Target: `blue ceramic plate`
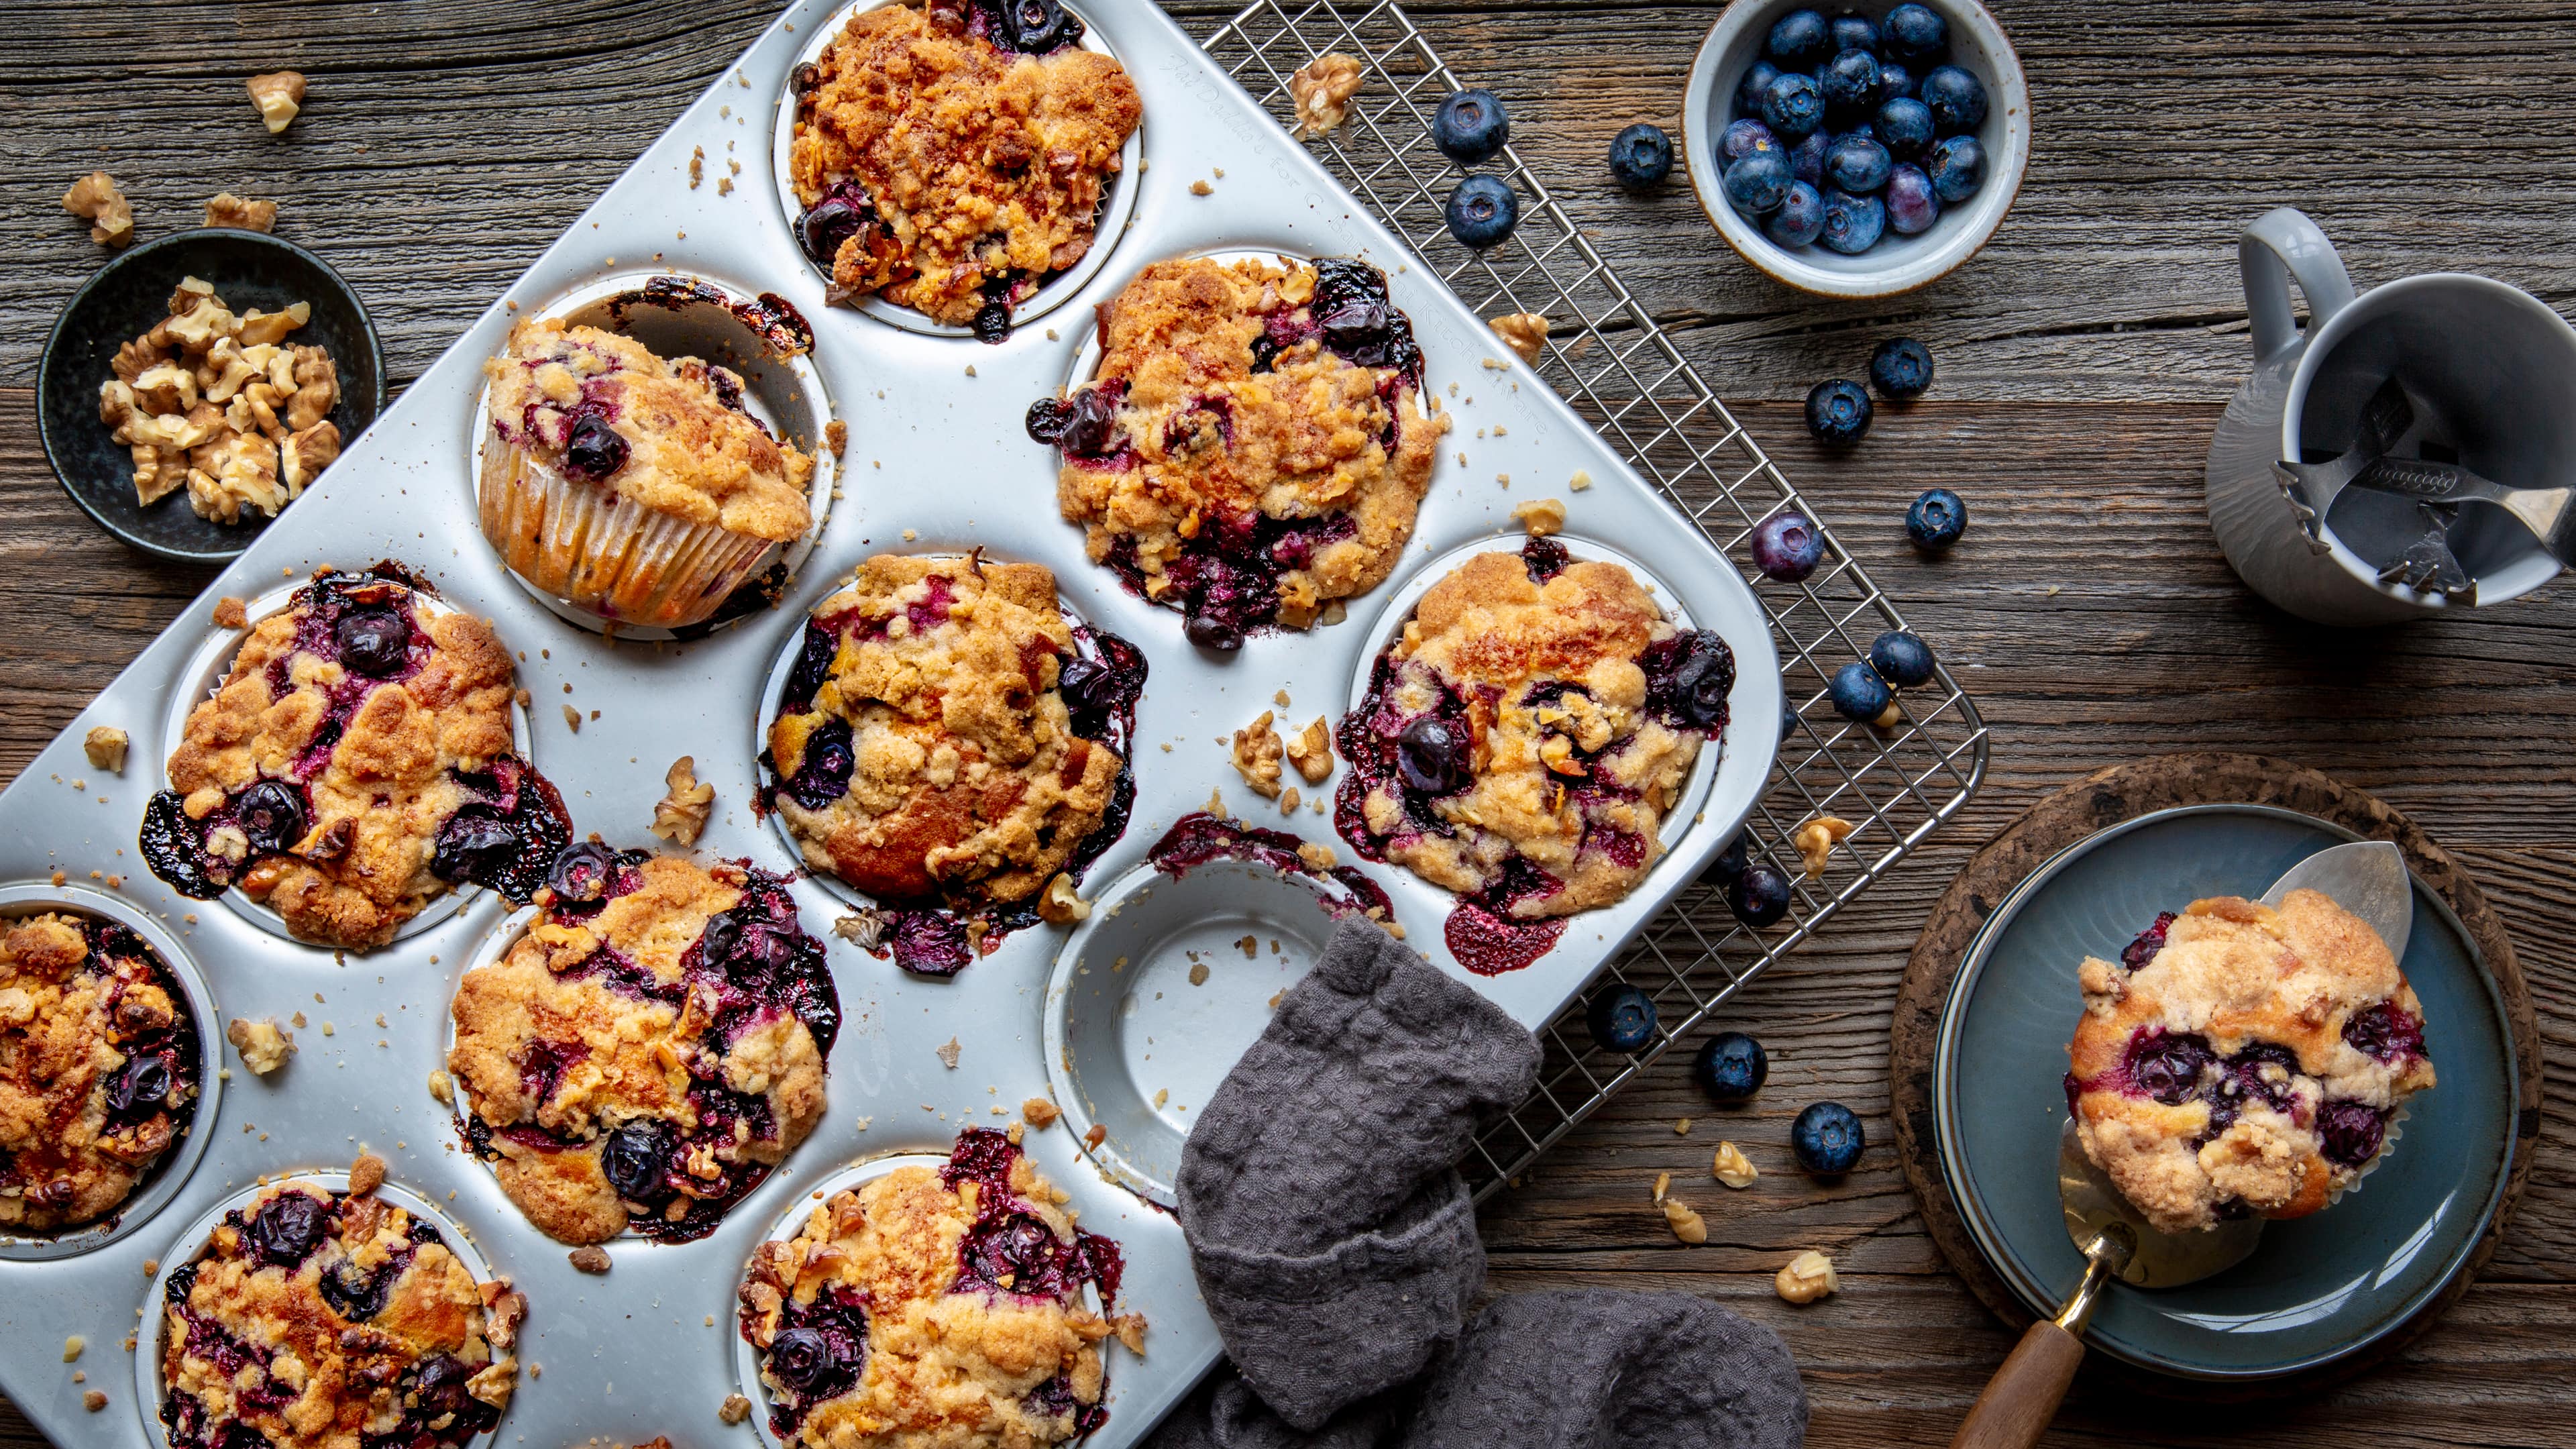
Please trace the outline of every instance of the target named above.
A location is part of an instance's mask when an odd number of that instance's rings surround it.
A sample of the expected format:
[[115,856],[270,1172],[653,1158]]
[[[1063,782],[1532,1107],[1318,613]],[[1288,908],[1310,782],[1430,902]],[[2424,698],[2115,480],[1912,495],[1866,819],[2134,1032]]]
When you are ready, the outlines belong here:
[[[2114,1284],[2086,1335],[2094,1349],[2145,1369],[2201,1379],[2256,1380],[2308,1370],[2357,1352],[2407,1321],[2459,1272],[2497,1208],[2511,1171],[2518,1068],[2502,1002],[2469,937],[2443,901],[2417,881],[2414,927],[2402,966],[2422,1002],[2438,1086],[2413,1098],[2397,1139],[2377,1167],[2324,1212],[2268,1226],[2252,1258],[2203,1282],[2157,1293]],[[2253,805],[2210,805],[2149,814],[2097,833],[2050,860],[2004,900],[1968,947],[1944,1010],[1933,1064],[1934,1113],[1944,1180],[1983,1253],[2034,1315],[2051,1316],[2084,1267],[2060,1216],[2056,1170],[2067,1046],[2080,1005],[2077,966],[2088,953],[2111,959],[2161,912],[2210,895],[2258,896],[2299,859],[2359,836],[2309,816]]]

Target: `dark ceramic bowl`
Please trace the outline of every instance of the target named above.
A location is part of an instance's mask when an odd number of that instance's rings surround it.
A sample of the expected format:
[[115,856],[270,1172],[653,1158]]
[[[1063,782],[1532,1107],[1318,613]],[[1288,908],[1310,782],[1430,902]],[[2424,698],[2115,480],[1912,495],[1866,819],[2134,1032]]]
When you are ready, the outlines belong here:
[[311,319],[290,336],[294,343],[326,347],[339,371],[340,400],[329,416],[341,432],[344,451],[385,406],[385,367],[378,336],[358,296],[333,270],[310,252],[265,233],[198,228],[135,245],[107,262],[76,293],[51,331],[39,365],[38,426],[45,454],[72,499],[103,528],[134,547],[177,560],[222,561],[240,555],[270,520],[254,515],[229,526],[198,517],[180,488],[147,507],[137,503],[131,456],[99,416],[99,391],[118,349],[168,316],[167,301],[181,280],[192,275],[207,281],[234,311],[278,311],[299,300],[311,304]]

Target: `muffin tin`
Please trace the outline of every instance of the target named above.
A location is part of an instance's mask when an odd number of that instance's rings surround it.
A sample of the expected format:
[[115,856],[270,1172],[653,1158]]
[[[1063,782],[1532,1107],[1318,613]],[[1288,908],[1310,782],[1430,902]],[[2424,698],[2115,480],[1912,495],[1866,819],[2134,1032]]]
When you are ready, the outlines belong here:
[[[176,971],[203,975],[215,1018],[303,1018],[296,1057],[273,1077],[255,1078],[227,1051],[168,1202],[136,1205],[120,1238],[43,1263],[0,1260],[0,1387],[64,1449],[161,1445],[147,1371],[130,1385],[111,1358],[155,1302],[154,1275],[195,1247],[183,1225],[264,1176],[342,1169],[363,1147],[529,1296],[519,1391],[498,1432],[519,1443],[725,1441],[717,1407],[733,1392],[763,1403],[735,1335],[734,1294],[752,1247],[853,1171],[900,1154],[942,1154],[965,1125],[1002,1125],[1027,1097],[1056,1095],[1117,1134],[1095,1160],[1070,1126],[1028,1133],[1027,1152],[1128,1260],[1120,1306],[1149,1320],[1144,1358],[1112,1350],[1102,1447],[1136,1442],[1219,1356],[1176,1221],[1144,1196],[1169,1179],[1186,1124],[1328,925],[1295,889],[1227,893],[1259,941],[1258,979],[1221,981],[1201,1011],[1123,1031],[1057,1030],[1083,1004],[1065,977],[1066,929],[1023,929],[950,981],[909,977],[829,933],[847,905],[811,878],[793,886],[808,930],[827,943],[845,1013],[824,1122],[710,1237],[671,1247],[620,1238],[606,1277],[583,1275],[509,1204],[427,1087],[448,1045],[447,1004],[459,976],[509,923],[507,902],[486,891],[381,950],[346,954],[285,941],[235,911],[178,897],[142,868],[134,833],[174,738],[174,698],[197,690],[213,599],[259,596],[321,568],[402,559],[458,606],[490,614],[529,694],[525,752],[560,789],[579,831],[641,846],[671,760],[691,754],[718,807],[697,852],[787,870],[795,859],[752,807],[766,682],[811,608],[870,553],[968,551],[1049,564],[1076,618],[1141,646],[1151,663],[1133,751],[1139,799],[1127,831],[1090,870],[1091,940],[1227,879],[1216,865],[1180,884],[1152,876],[1145,856],[1167,827],[1217,794],[1247,822],[1289,830],[1357,864],[1324,812],[1282,813],[1241,786],[1225,742],[1265,709],[1290,726],[1343,713],[1391,619],[1466,550],[1519,546],[1513,504],[1550,496],[1568,503],[1567,543],[1630,559],[1675,613],[1728,639],[1740,669],[1721,755],[1714,740],[1658,866],[1626,901],[1573,919],[1559,944],[1529,968],[1489,978],[1459,972],[1441,942],[1450,897],[1403,871],[1367,865],[1411,943],[1537,1028],[1685,889],[1758,804],[1781,736],[1779,639],[1809,652],[1669,491],[1644,481],[1407,248],[1148,0],[1093,0],[1077,8],[1140,86],[1147,116],[1090,276],[996,347],[830,307],[756,163],[785,119],[790,68],[851,7],[809,0],[788,10],[224,576],[0,794],[0,885],[107,892],[161,926]],[[1402,568],[1332,627],[1257,636],[1231,657],[1191,649],[1176,612],[1150,607],[1084,558],[1081,532],[1055,513],[1055,457],[1022,433],[1024,409],[1074,375],[1095,306],[1154,259],[1220,249],[1363,256],[1382,267],[1428,358],[1429,385],[1456,420]],[[780,605],[692,641],[601,635],[545,606],[504,570],[476,528],[473,428],[487,360],[519,317],[580,304],[643,270],[704,278],[737,295],[779,292],[815,327],[812,373],[849,431],[835,503]],[[132,734],[121,776],[89,767],[79,741],[96,724]],[[1853,893],[1962,801],[1973,781],[1844,891]],[[1148,991],[1201,990],[1165,960]],[[1872,589],[1834,628],[1871,610],[1897,623]],[[66,1334],[89,1341],[79,1365],[59,1362]],[[1824,728],[1806,766],[1837,764]],[[1923,707],[1974,714],[1954,689]]]

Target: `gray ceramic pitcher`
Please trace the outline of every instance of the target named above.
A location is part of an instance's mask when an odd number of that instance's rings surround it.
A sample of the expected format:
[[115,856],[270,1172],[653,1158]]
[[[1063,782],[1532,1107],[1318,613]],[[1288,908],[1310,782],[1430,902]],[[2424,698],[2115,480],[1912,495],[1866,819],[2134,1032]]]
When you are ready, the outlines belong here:
[[[2306,215],[2285,206],[2261,216],[2241,235],[2239,252],[2256,356],[2254,373],[2233,396],[2213,438],[2206,469],[2208,512],[2222,549],[2243,580],[2266,599],[2302,618],[2329,625],[2372,625],[2509,600],[2547,583],[2560,567],[2526,530],[2488,505],[2468,505],[2449,533],[2450,547],[2476,584],[2474,593],[2451,597],[2381,580],[2382,566],[2424,529],[2413,500],[2347,489],[2315,538],[2301,525],[2273,465],[2278,461],[2321,461],[2353,445],[2367,400],[2392,376],[2405,386],[2428,431],[2474,472],[2516,487],[2558,487],[2576,481],[2576,331],[2540,300],[2497,281],[2459,273],[2425,274],[2388,283],[2358,296],[2332,244]],[[2311,323],[2302,333],[2289,303],[2293,280],[2307,299]]]

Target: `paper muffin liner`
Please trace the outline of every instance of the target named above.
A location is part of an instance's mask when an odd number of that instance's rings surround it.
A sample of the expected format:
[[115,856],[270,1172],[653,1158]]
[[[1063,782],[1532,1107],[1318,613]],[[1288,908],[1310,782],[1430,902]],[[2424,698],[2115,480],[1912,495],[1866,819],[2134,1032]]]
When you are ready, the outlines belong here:
[[766,561],[778,544],[651,510],[607,487],[577,482],[498,436],[484,441],[478,491],[481,530],[509,568],[540,590],[619,623],[665,628],[684,627],[705,620]]

